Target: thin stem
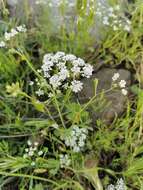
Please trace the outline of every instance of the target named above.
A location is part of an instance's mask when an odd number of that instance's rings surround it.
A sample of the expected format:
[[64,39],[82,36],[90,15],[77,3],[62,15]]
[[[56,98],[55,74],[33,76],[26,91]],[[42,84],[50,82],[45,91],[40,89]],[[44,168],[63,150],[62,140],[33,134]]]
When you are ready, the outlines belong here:
[[18,135],[8,135],[10,136],[6,135],[0,136],[0,139],[12,138],[16,138],[25,137],[32,136],[32,134],[20,134]]
[[47,113],[48,114],[50,119],[55,122],[55,121],[52,116],[48,108],[45,106],[45,108],[44,108]]
[[13,173],[4,172],[0,172],[0,175],[8,176],[17,177],[21,177],[33,179],[37,180],[44,181],[51,183],[54,185],[59,186],[59,184],[52,180],[46,178],[35,176],[23,174]]
[[[98,95],[103,94],[101,93],[97,94],[95,94],[83,107],[76,115],[74,120],[73,123],[75,123],[76,119],[88,106],[93,102],[94,102],[94,101]],[[112,88],[109,89],[104,92],[105,93],[106,93],[112,90]]]
[[64,107],[69,98],[71,94],[71,89],[69,89],[66,94],[64,100],[64,101],[63,105],[61,109],[62,111]]
[[66,128],[63,117],[62,118],[62,114],[57,100],[55,92],[53,90],[54,96],[54,98],[57,110],[58,111],[61,122],[64,128]]
[[[85,110],[95,99],[95,98],[101,94],[103,93],[100,93],[96,95],[91,98],[89,102],[88,101],[82,109],[81,112]],[[109,89],[104,92],[105,93],[106,93],[112,90],[112,88]]]

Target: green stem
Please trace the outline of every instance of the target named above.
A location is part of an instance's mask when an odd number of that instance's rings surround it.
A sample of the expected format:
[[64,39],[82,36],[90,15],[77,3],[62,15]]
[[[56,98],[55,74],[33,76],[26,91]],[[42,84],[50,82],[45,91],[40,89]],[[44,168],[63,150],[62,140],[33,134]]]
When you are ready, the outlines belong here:
[[55,121],[52,116],[48,108],[45,106],[45,108],[44,108],[47,113],[48,114],[50,119],[54,122],[55,122]]
[[53,90],[54,96],[54,98],[57,110],[58,111],[61,122],[64,128],[66,128],[65,123],[64,125],[64,120],[62,116],[62,114],[60,110],[60,109],[56,96],[55,92]]
[[[97,94],[95,94],[83,107],[76,115],[74,120],[73,123],[74,124],[78,115],[80,115],[93,101],[94,103],[94,101],[98,95],[103,94],[101,93]],[[112,88],[109,89],[104,92],[105,93],[106,93],[112,90]]]
[[8,135],[10,136],[6,135],[0,136],[0,139],[13,138],[18,138],[25,137],[32,136],[32,134],[20,134],[18,135]]
[[33,179],[37,180],[44,181],[48,182],[56,186],[59,186],[59,184],[54,181],[49,179],[36,176],[33,176],[24,174],[12,173],[4,172],[0,172],[0,175],[9,176],[16,177],[20,177]]

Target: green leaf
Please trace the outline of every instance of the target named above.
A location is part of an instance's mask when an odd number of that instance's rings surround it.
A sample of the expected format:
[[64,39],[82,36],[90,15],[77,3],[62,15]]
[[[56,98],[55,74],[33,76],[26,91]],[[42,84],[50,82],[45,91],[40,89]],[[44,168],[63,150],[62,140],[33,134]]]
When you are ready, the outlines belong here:
[[142,90],[136,85],[132,85],[131,88],[131,92],[137,95],[142,92],[143,92],[143,90]]
[[40,184],[37,184],[34,189],[35,190],[44,190],[43,186],[40,182]]
[[39,101],[35,98],[32,98],[31,100],[33,105],[37,111],[41,112],[45,112],[45,108],[44,110],[45,106],[44,103],[43,103]]
[[79,123],[81,121],[87,121],[88,116],[89,116],[88,112],[87,112],[84,110],[82,110],[82,106],[80,104],[74,103],[70,103],[72,104],[68,104],[67,107],[68,112],[67,117],[69,120],[73,122],[74,120],[74,123]]
[[130,177],[134,175],[138,175],[143,173],[143,160],[141,157],[140,159],[136,159],[132,161],[128,167],[127,171],[124,172],[125,175],[129,177],[130,175]]

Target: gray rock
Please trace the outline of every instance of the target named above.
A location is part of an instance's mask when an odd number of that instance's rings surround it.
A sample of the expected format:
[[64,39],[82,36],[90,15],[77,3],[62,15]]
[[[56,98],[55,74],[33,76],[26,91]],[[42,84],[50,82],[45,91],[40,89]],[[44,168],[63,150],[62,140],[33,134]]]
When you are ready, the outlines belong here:
[[13,6],[13,7],[17,5],[18,1],[19,0],[7,0],[7,2],[9,6]]
[[[94,79],[98,79],[97,95],[98,93],[99,95],[96,102],[95,100],[95,103],[92,103],[92,110],[90,107],[90,112],[92,116],[93,120],[93,124],[95,124],[97,118],[101,119],[107,124],[111,123],[115,118],[115,117],[119,117],[124,111],[126,107],[127,97],[122,94],[120,89],[116,90],[111,90],[109,93],[107,90],[111,88],[112,81],[112,77],[117,71],[120,75],[120,79],[118,80],[125,80],[127,83],[127,88],[131,83],[131,75],[129,71],[122,69],[117,70],[115,69],[104,68],[99,71],[93,75],[91,79],[85,79],[83,80],[84,86],[83,90],[78,94],[79,101],[82,103],[85,103],[89,101],[94,95],[94,82],[93,84]],[[107,93],[104,94],[104,98],[101,98],[101,95],[103,95],[102,91],[107,91]],[[100,101],[98,98],[100,97]]]
[[26,23],[29,18],[28,18],[29,16],[32,17],[33,21],[32,21],[34,24],[35,14],[39,13],[37,9],[36,11],[35,0],[7,0],[7,2],[10,14],[10,18],[13,18],[18,20],[23,23],[25,22]]

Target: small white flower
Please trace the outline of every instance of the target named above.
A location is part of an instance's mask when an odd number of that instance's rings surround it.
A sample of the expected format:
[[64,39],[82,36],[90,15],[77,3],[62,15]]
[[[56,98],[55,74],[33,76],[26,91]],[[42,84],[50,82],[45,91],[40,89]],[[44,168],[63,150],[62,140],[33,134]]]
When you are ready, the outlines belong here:
[[77,60],[73,60],[72,63],[73,66],[76,67],[80,66],[79,63],[80,62],[76,59]]
[[128,93],[129,92],[125,89],[122,89],[121,91],[124,96],[126,96]]
[[109,25],[110,24],[109,21],[108,17],[103,17],[103,24],[105,25]]
[[120,76],[120,74],[119,73],[115,73],[112,78],[113,81],[116,81]]
[[27,148],[26,147],[25,152],[29,152],[29,149]]
[[27,30],[25,26],[26,25],[19,25],[21,26],[17,26],[16,28],[18,31],[19,32],[26,32]]
[[0,48],[2,48],[6,46],[6,43],[3,41],[1,41],[0,44]]
[[25,25],[21,25],[23,26],[17,26],[16,28],[12,28],[10,32],[5,32],[4,36],[6,41],[10,40],[11,38],[15,36],[20,32],[26,32],[26,30]]
[[80,138],[81,141],[82,139],[82,141],[86,139],[87,136],[86,133],[83,133]]
[[31,166],[35,166],[36,163],[33,161],[32,163],[31,161]]
[[4,36],[6,41],[10,40],[11,36],[11,33],[5,32]]
[[73,131],[75,131],[75,133],[78,137],[81,133],[82,131],[82,129],[81,129],[75,125],[74,127],[73,125]]
[[32,144],[33,143],[29,140],[28,139],[27,143],[30,147]]
[[60,164],[61,168],[64,168],[64,166],[69,166],[71,162],[71,161],[68,156],[69,155],[62,155],[61,153],[60,158]]
[[38,69],[37,72],[40,73],[43,71],[40,69]]
[[29,151],[28,155],[31,156],[35,155],[34,154],[34,152],[33,151]]
[[83,140],[80,140],[78,143],[79,147],[84,147],[85,143]]
[[29,150],[32,151],[33,151],[33,147],[30,147]]
[[52,124],[52,127],[56,129],[60,128],[58,127],[60,126],[56,123]]
[[126,190],[126,187],[124,182],[122,178],[120,179],[118,179],[115,189],[118,190]]
[[72,91],[76,93],[82,90],[83,86],[83,83],[79,81],[75,80],[73,82],[72,80],[71,87]]
[[48,95],[49,99],[50,98],[54,97],[54,94],[50,92]]
[[57,62],[57,67],[60,69],[64,69],[62,68],[66,69],[65,62],[59,62],[58,64]]
[[51,60],[51,59],[53,55],[52,53],[48,53],[44,55],[43,59],[43,63],[45,63]]
[[81,68],[77,66],[73,66],[71,69],[72,73],[73,71],[74,76],[80,73],[81,69]]
[[39,156],[43,155],[43,151],[39,151],[38,154]]
[[13,37],[18,34],[18,31],[14,29],[11,29],[11,34],[10,32],[11,37]]
[[126,81],[125,80],[121,80],[119,83],[119,85],[121,88],[125,88],[126,86]]
[[52,76],[49,81],[50,83],[53,87],[55,89],[61,85],[61,82],[59,76],[56,74]]
[[41,68],[42,68],[43,71],[46,72],[50,70],[51,70],[51,68],[54,64],[52,61],[46,60],[47,61],[43,60],[44,63]]
[[115,190],[115,186],[111,184],[112,185],[107,185],[109,186],[105,189],[108,190]]
[[44,71],[44,77],[46,78],[50,78],[50,76],[49,72]]
[[76,56],[72,54],[69,54],[65,55],[64,59],[67,61],[72,61],[76,60]]
[[38,96],[40,96],[44,95],[44,91],[40,89],[35,92]]
[[131,29],[129,25],[125,25],[124,28],[125,31],[130,32]]
[[64,56],[65,56],[65,52],[60,51],[56,53],[55,56],[59,58],[60,58]]
[[64,80],[70,76],[69,73],[70,72],[66,69],[65,68],[61,69],[62,70],[58,73],[59,75],[59,79],[64,81]]
[[57,55],[53,55],[51,58],[51,61],[55,64],[57,64],[61,59],[61,57]]
[[85,61],[83,59],[79,58],[76,60],[78,61],[78,65],[81,66],[85,66]]
[[29,85],[32,86],[34,85],[34,81],[29,81]]
[[85,128],[83,128],[81,129],[84,134],[87,134],[88,132],[89,131]]
[[93,66],[89,64],[86,64],[83,68],[83,72],[82,76],[87,77],[85,78],[90,78],[92,75],[93,70]]
[[34,145],[37,146],[40,144],[38,142],[34,142]]

